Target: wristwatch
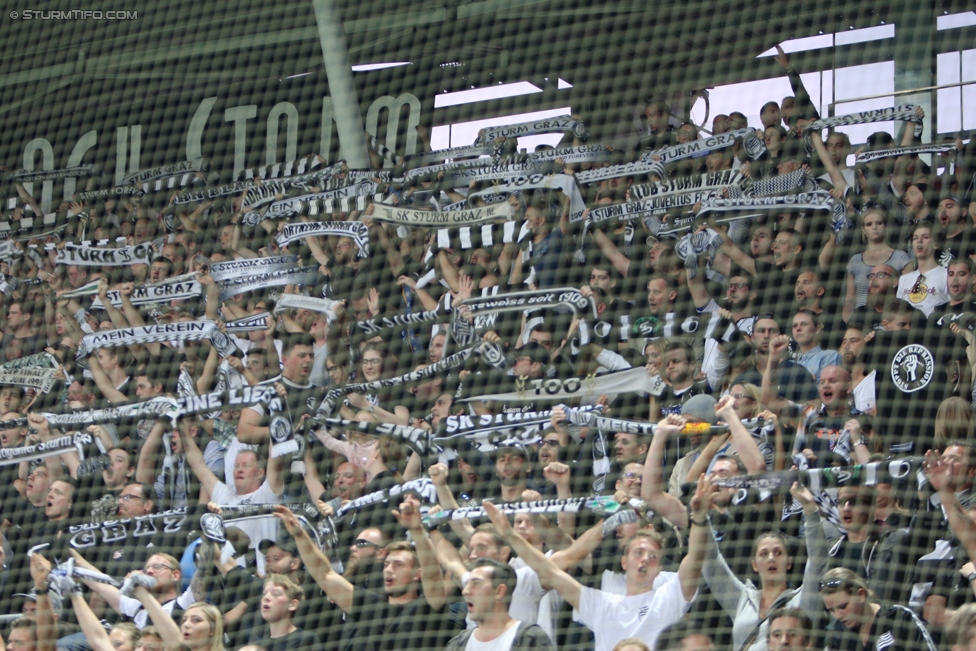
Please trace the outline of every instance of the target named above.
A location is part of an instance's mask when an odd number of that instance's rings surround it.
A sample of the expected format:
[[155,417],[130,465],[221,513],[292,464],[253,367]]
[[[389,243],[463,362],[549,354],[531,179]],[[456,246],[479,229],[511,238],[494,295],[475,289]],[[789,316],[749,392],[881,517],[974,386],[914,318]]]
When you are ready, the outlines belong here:
[[968,575],[967,580],[970,584],[971,583],[976,580],[976,571],[973,571]]

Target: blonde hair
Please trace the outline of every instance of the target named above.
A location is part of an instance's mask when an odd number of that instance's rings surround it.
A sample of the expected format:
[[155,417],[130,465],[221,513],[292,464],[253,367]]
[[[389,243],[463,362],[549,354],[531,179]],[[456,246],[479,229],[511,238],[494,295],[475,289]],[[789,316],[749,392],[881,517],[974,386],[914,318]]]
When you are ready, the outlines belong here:
[[129,622],[122,622],[112,625],[110,633],[118,630],[126,634],[133,650],[137,647],[141,636],[140,630],[133,624]]
[[853,596],[861,590],[864,590],[867,596],[869,601],[875,601],[876,598],[874,593],[863,579],[851,570],[844,568],[834,568],[825,573],[820,584],[820,595],[823,596],[843,592]]
[[940,405],[936,415],[934,427],[934,446],[939,449],[944,449],[948,441],[955,440],[968,440],[973,418],[973,409],[971,404],[959,397],[954,396],[944,400]]
[[183,616],[183,621],[185,621],[187,614],[194,610],[199,610],[210,623],[211,635],[210,641],[205,651],[225,651],[223,640],[224,635],[223,618],[221,612],[213,605],[202,602],[196,602],[185,610]]

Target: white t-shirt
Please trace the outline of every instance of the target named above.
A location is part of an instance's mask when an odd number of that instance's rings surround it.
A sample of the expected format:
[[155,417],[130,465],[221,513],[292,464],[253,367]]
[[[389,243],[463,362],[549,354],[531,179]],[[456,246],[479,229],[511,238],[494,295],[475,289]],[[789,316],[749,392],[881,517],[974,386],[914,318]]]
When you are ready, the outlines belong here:
[[[941,266],[937,266],[921,275],[918,270],[901,276],[898,283],[897,298],[907,301],[913,307],[922,311],[928,318],[937,306],[948,303],[950,299],[947,290],[947,269]],[[924,277],[915,288],[920,276]],[[912,289],[918,289],[913,294]]]
[[[281,503],[281,496],[274,493],[266,480],[257,490],[247,494],[239,496],[231,485],[220,482],[216,485],[211,496],[211,500],[222,505],[271,504]],[[263,575],[264,571],[264,556],[258,549],[260,542],[266,539],[275,541],[278,531],[278,520],[271,514],[266,516],[232,523],[246,534],[250,540],[249,547],[255,551],[258,572]]]
[[624,639],[634,637],[640,639],[652,649],[661,631],[668,626],[680,620],[690,607],[691,602],[685,600],[678,575],[674,574],[660,586],[640,595],[630,596],[613,595],[587,587],[581,587],[579,607],[573,610],[573,620],[585,625],[593,631],[595,639],[595,651],[611,651],[616,644]]
[[506,631],[491,641],[485,642],[481,642],[477,640],[474,633],[469,638],[466,647],[466,651],[509,651],[514,641],[520,622],[515,619],[510,625]]
[[[134,598],[119,595],[119,613],[133,620],[134,625],[141,630],[151,623],[147,612],[140,601]],[[162,604],[162,608],[167,614],[172,615],[175,605],[179,605],[181,609],[185,610],[195,602],[194,595],[190,587],[186,591],[175,599]]]
[[[516,569],[517,583],[512,596],[509,612],[511,618],[530,623],[537,623],[540,601],[547,591],[542,588],[538,575],[532,568],[525,566]],[[466,616],[466,628],[476,628],[476,623]],[[466,585],[470,573],[465,573],[461,580],[462,586]]]
[[224,483],[228,486],[233,486],[234,476],[234,467],[236,462],[236,458],[240,452],[247,450],[258,451],[258,446],[241,443],[235,435],[231,440],[224,456]]
[[868,412],[876,407],[876,396],[875,387],[876,371],[871,371],[852,391],[855,407],[859,412]]

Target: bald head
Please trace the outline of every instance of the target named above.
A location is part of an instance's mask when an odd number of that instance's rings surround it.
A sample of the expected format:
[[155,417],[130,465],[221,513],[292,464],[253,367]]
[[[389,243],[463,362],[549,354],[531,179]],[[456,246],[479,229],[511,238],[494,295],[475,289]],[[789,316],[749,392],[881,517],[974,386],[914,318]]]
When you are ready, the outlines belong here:
[[851,388],[851,376],[849,372],[840,366],[831,365],[822,369],[818,383],[819,396],[828,410],[838,410],[846,408]]

